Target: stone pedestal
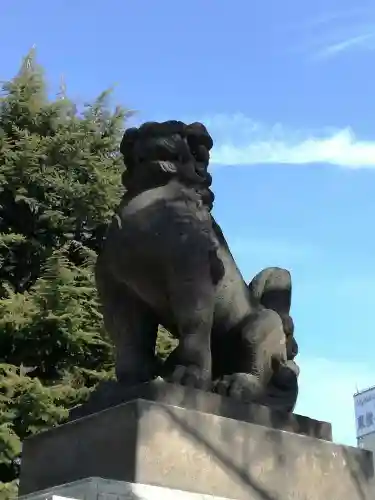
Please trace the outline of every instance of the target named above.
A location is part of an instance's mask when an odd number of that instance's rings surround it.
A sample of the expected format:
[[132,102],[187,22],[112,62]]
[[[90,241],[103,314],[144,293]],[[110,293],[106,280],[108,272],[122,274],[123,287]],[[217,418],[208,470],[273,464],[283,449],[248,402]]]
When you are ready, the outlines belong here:
[[83,480],[77,481],[37,493],[22,497],[18,500],[232,500],[220,497],[161,487],[149,485],[129,483],[120,481],[107,480],[100,478],[88,478]]
[[[240,409],[225,398],[196,391],[172,388],[166,384],[155,383],[144,386],[144,390],[154,391],[154,398],[129,400],[107,409],[79,419],[26,440],[23,447],[20,489],[20,494],[28,494],[86,478],[97,477],[128,483],[134,483],[193,493],[238,500],[374,500],[375,490],[372,483],[374,472],[371,452],[355,448],[340,446],[312,436],[314,429],[322,429],[322,424],[310,420],[310,436],[297,433],[299,420],[304,417],[275,415],[266,408],[248,404],[246,418],[240,420],[224,415],[228,404]],[[169,394],[169,403],[157,401],[157,392]],[[179,394],[190,402],[183,408],[183,397],[178,404],[172,404]],[[211,404],[216,412],[207,412]]]
[[88,402],[71,410],[69,421],[73,421],[119,405],[123,403],[139,399],[161,403],[229,418],[237,420],[261,425],[272,428],[332,441],[332,431],[331,424],[295,414],[273,411],[264,406],[244,404],[230,398],[221,396],[213,393],[196,390],[178,385],[168,384],[161,379],[157,379],[149,383],[146,383],[130,388],[113,381],[105,382],[100,385],[91,396]]

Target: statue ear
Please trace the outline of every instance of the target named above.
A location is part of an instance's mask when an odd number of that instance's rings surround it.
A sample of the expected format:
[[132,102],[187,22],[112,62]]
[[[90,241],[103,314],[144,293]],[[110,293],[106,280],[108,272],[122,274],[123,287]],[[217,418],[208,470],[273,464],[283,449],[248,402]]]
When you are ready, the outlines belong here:
[[133,127],[125,130],[123,137],[120,144],[120,153],[122,154],[127,173],[124,172],[123,179],[123,185],[125,179],[134,169],[134,146],[136,141],[138,137],[138,129]]
[[120,144],[120,150],[121,154],[125,156],[129,154],[132,150],[135,142],[139,134],[139,132],[137,128],[133,127],[132,128],[126,129],[123,135],[123,137]]
[[249,285],[249,291],[254,298],[265,307],[273,310],[281,315],[290,314],[292,287],[290,272],[285,269],[274,267],[264,269],[253,278]]
[[212,149],[213,145],[213,141],[205,126],[202,123],[196,122],[186,126],[186,136],[188,141],[191,148],[195,148],[201,145],[203,145],[208,151]]

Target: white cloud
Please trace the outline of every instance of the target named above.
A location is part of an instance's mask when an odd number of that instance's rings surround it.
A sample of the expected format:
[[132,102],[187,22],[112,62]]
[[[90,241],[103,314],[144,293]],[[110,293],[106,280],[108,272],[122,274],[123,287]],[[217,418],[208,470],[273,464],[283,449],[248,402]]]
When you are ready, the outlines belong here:
[[353,395],[357,389],[362,390],[375,384],[375,370],[362,363],[333,361],[321,358],[312,358],[300,356],[297,361],[301,367],[300,382],[300,393],[296,409],[296,413],[332,423],[334,441],[341,444],[356,445],[354,408]]
[[317,133],[309,133],[289,130],[279,123],[269,127],[256,122],[241,114],[231,116],[219,115],[201,120],[207,127],[214,139],[215,144],[212,154],[211,164],[221,165],[284,164],[300,165],[309,164],[328,164],[350,168],[375,168],[375,139],[371,141],[358,138],[353,130],[349,127],[338,130],[323,130]]
[[364,48],[369,49],[374,48],[372,42],[375,38],[375,33],[368,33],[360,35],[354,36],[328,45],[317,51],[314,55],[314,59],[326,59],[331,58],[351,49],[360,48]]
[[[367,7],[360,7],[356,6],[355,8],[344,9],[333,11],[325,12],[319,16],[314,18],[309,18],[306,23],[302,23],[302,26],[305,30],[312,27],[335,23],[336,27],[339,23],[342,24],[347,20],[350,24],[354,20],[356,21],[365,19],[371,16],[372,11]],[[301,29],[301,22],[299,26]]]
[[320,61],[343,55],[345,53],[351,53],[361,51],[370,51],[375,50],[375,10],[371,2],[366,5],[357,5],[335,11],[331,11],[324,9],[316,16],[310,14],[304,19],[298,19],[298,21],[287,26],[284,30],[291,31],[290,39],[292,42],[291,52],[307,55],[309,59]]

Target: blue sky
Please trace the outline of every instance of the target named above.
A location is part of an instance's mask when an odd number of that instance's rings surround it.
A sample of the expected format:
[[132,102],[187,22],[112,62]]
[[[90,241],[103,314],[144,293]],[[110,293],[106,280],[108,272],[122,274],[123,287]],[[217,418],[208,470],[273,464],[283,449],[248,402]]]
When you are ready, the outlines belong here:
[[34,43],[37,47],[39,61],[45,66],[52,91],[56,91],[62,73],[65,78],[69,96],[81,102],[91,99],[106,88],[115,85],[114,101],[138,111],[137,120],[179,119],[205,122],[215,140],[212,162],[216,198],[215,215],[222,227],[247,281],[262,267],[273,265],[285,266],[292,271],[294,285],[293,312],[300,349],[301,391],[297,411],[312,417],[332,421],[335,441],[355,444],[355,427],[352,398],[355,389],[375,385],[375,331],[373,317],[375,302],[375,112],[374,62],[375,44],[375,4],[362,0],[356,9],[350,0],[265,0],[252,2],[244,0],[189,1],[184,3],[167,0],[153,2],[149,0],[71,1],[14,0],[1,4],[2,28],[0,32],[0,79],[10,78],[17,71],[21,58]]

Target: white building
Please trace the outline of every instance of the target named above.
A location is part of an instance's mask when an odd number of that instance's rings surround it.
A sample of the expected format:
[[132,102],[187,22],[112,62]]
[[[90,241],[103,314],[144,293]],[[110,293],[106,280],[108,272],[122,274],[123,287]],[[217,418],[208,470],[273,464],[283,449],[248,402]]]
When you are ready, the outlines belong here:
[[375,455],[375,387],[371,387],[354,395],[354,400],[356,424],[356,434],[358,447],[372,451]]

